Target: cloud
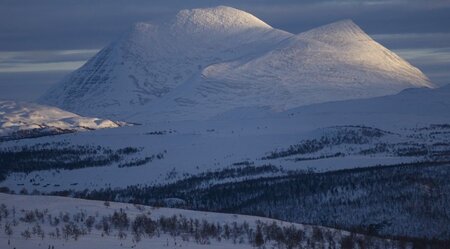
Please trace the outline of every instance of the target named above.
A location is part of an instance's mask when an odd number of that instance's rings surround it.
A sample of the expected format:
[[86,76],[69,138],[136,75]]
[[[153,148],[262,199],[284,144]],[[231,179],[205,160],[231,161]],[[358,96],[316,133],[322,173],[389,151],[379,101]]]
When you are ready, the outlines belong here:
[[420,69],[429,77],[431,81],[440,86],[450,84],[450,47],[445,47],[441,48],[417,48],[395,49],[394,52],[411,63],[412,64]]
[[450,42],[450,33],[404,33],[400,34],[373,34],[370,36],[382,44],[390,48],[395,49],[399,48],[403,49],[412,48],[444,48],[449,46]]
[[25,72],[61,71],[71,71],[79,67],[84,64],[86,60],[90,58],[98,52],[98,49],[85,49],[81,50],[71,50],[29,51],[0,52],[0,73]]
[[100,49],[79,49],[75,50],[49,50],[27,51],[12,51],[0,52],[0,63],[34,63],[57,62],[64,62],[80,60],[85,60],[90,57],[97,53]]
[[62,71],[71,71],[76,69],[82,66],[86,61],[74,61],[72,62],[57,62],[51,63],[53,62],[47,63],[24,63],[4,64],[0,64],[0,73],[23,72],[39,72]]
[[282,0],[272,1],[266,0],[258,1],[254,0],[200,1],[177,0],[173,1],[154,0],[150,1],[140,0],[131,1],[113,0],[50,0],[30,1],[18,0],[12,1],[6,0],[0,2],[0,50],[19,50],[78,49],[102,47],[125,31],[134,23],[138,21],[143,21],[157,22],[175,13],[180,9],[221,5],[228,5],[249,11],[275,27],[296,33],[337,20],[351,18],[369,33],[450,33],[450,1],[445,1],[391,0],[393,1],[359,0],[329,1],[323,0]]
[[64,77],[68,72],[66,71],[52,71],[50,72],[31,72],[9,73],[0,73],[0,99],[6,99],[28,101],[33,101],[43,94],[53,85]]
[[450,62],[450,46],[445,48],[422,48],[416,49],[398,49],[394,51],[404,58],[408,60],[417,62],[423,65],[433,65],[446,64]]

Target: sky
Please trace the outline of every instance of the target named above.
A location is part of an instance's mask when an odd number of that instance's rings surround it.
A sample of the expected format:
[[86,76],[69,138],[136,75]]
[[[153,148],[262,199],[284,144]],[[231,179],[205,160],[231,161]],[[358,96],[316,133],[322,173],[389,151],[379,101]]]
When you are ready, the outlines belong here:
[[227,1],[189,0],[30,0],[0,0],[0,99],[10,99],[31,101],[38,97],[69,73],[79,67],[99,50],[128,30],[132,24],[139,21],[158,22],[176,13],[181,9],[225,5],[244,10],[253,14],[272,26],[293,33],[299,33],[315,27],[343,19],[351,19],[378,42],[399,55],[421,70],[438,86],[450,83],[450,0],[293,0],[231,0]]

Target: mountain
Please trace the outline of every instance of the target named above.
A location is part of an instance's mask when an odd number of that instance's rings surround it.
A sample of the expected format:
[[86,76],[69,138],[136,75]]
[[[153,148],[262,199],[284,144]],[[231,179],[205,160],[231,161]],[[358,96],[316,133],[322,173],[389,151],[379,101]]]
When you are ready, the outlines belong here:
[[139,122],[192,119],[205,119],[238,107],[265,107],[280,111],[299,106],[329,101],[371,97],[393,94],[410,87],[434,87],[419,70],[373,40],[351,21],[340,21],[296,35],[273,28],[249,13],[229,7],[220,6],[215,8],[182,10],[171,20],[157,24],[139,23],[128,33],[102,50],[82,67],[68,76],[41,98],[41,102],[81,114],[128,120]]
[[157,25],[146,23],[137,23],[132,30],[119,39],[103,49],[82,67],[68,76],[60,83],[41,98],[41,102],[76,112],[91,115],[100,114],[104,116],[122,117],[137,108],[151,106],[155,102],[203,70],[206,66],[251,55],[268,49],[292,34],[274,29],[254,16],[239,10],[227,7],[218,7],[207,9],[182,10],[172,19]]
[[23,138],[65,133],[106,128],[113,128],[121,126],[123,123],[103,119],[83,117],[76,114],[61,110],[59,108],[24,102],[6,101],[0,101],[0,141],[3,140]]

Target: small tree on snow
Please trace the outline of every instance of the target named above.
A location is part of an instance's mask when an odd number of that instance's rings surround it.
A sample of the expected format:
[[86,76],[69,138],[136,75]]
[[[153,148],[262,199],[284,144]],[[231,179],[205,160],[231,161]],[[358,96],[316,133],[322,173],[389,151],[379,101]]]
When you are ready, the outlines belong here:
[[256,247],[261,247],[264,243],[264,239],[263,235],[261,231],[261,228],[258,224],[257,229],[255,236],[254,243]]

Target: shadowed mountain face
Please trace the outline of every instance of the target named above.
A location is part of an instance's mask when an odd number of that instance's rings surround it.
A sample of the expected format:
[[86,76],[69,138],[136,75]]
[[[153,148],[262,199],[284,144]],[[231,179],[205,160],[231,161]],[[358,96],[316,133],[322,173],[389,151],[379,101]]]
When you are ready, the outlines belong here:
[[406,88],[433,86],[419,70],[373,40],[351,21],[342,21],[321,27],[296,35],[272,27],[250,14],[233,8],[223,6],[214,8],[185,10],[179,12],[172,20],[159,24],[139,23],[119,40],[106,47],[79,69],[68,76],[41,98],[41,102],[86,115],[91,115],[142,122],[183,119],[205,119],[236,108],[266,106],[275,110],[282,110],[308,104],[337,100],[372,97],[396,93]]

